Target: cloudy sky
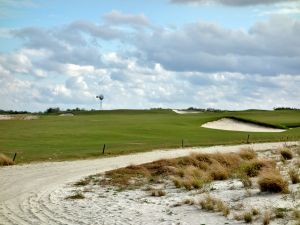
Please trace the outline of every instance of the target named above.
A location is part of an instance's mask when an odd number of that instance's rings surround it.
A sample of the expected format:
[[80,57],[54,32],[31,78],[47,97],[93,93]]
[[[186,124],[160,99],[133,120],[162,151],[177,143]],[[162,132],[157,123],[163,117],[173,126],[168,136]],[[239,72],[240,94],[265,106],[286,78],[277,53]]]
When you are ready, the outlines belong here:
[[105,109],[162,107],[167,108],[183,108],[192,106],[201,108],[242,109],[255,108],[270,109],[280,106],[300,108],[300,0],[153,0],[149,1],[131,0],[111,0],[107,1],[91,0],[82,1],[38,0],[0,0],[0,109],[37,111],[56,106],[64,109],[77,107],[89,109],[100,107],[95,96],[102,93],[105,97],[103,105]]

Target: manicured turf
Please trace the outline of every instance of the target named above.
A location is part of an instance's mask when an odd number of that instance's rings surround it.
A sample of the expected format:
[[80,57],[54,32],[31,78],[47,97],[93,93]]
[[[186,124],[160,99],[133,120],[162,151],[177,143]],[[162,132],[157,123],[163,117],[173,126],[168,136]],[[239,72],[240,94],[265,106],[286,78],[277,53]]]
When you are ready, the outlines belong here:
[[[54,161],[95,157],[102,157],[102,147],[105,142],[106,146],[106,155],[114,155],[145,151],[153,149],[179,147],[181,146],[181,140],[184,139],[185,146],[201,146],[225,144],[234,144],[245,143],[249,133],[251,142],[267,142],[285,140],[288,136],[289,140],[300,140],[300,122],[300,111],[257,111],[221,112],[216,113],[212,112],[193,114],[180,115],[175,113],[170,110],[116,110],[114,111],[77,112],[75,116],[71,117],[65,117],[54,115],[45,115],[36,120],[22,120],[0,121],[0,152],[10,156],[17,152],[17,162],[46,161]],[[240,118],[269,124],[278,127],[296,127],[282,133],[256,133],[225,131],[208,129],[199,127],[205,122],[228,116],[232,116]]]

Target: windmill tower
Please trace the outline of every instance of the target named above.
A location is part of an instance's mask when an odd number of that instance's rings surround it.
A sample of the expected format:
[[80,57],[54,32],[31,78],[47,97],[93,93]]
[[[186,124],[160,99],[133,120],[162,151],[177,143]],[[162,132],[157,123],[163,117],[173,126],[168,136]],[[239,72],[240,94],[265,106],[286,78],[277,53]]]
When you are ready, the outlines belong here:
[[95,97],[98,98],[100,101],[100,110],[102,110],[102,102],[104,98],[103,94],[101,94]]

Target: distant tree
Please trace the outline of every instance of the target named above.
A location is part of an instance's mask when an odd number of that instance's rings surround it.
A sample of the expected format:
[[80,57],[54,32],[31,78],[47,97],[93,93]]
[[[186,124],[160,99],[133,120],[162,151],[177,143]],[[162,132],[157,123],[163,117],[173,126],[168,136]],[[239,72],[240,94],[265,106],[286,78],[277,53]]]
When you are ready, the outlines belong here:
[[30,114],[30,112],[26,111],[21,111],[7,110],[1,110],[0,108],[0,114]]
[[58,107],[52,107],[48,108],[45,112],[46,113],[59,113],[60,112],[60,108]]
[[277,107],[273,109],[276,110],[300,110],[300,109],[296,108],[286,107]]

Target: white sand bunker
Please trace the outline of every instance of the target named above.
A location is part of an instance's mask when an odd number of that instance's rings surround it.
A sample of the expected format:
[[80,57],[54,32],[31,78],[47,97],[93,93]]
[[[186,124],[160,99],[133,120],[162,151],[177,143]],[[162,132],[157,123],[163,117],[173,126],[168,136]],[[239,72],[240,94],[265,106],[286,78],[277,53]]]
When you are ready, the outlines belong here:
[[199,113],[203,113],[200,111],[186,110],[179,110],[173,109],[172,111],[178,114],[190,114]]
[[236,131],[255,132],[283,132],[286,130],[282,129],[273,128],[249,122],[245,122],[234,119],[226,118],[222,118],[222,119],[215,121],[206,123],[201,126],[201,127],[213,129],[224,130]]
[[38,116],[34,115],[25,115],[20,114],[16,115],[0,115],[0,120],[29,120],[38,119]]
[[70,113],[65,113],[63,114],[58,115],[60,116],[74,116],[74,114]]

